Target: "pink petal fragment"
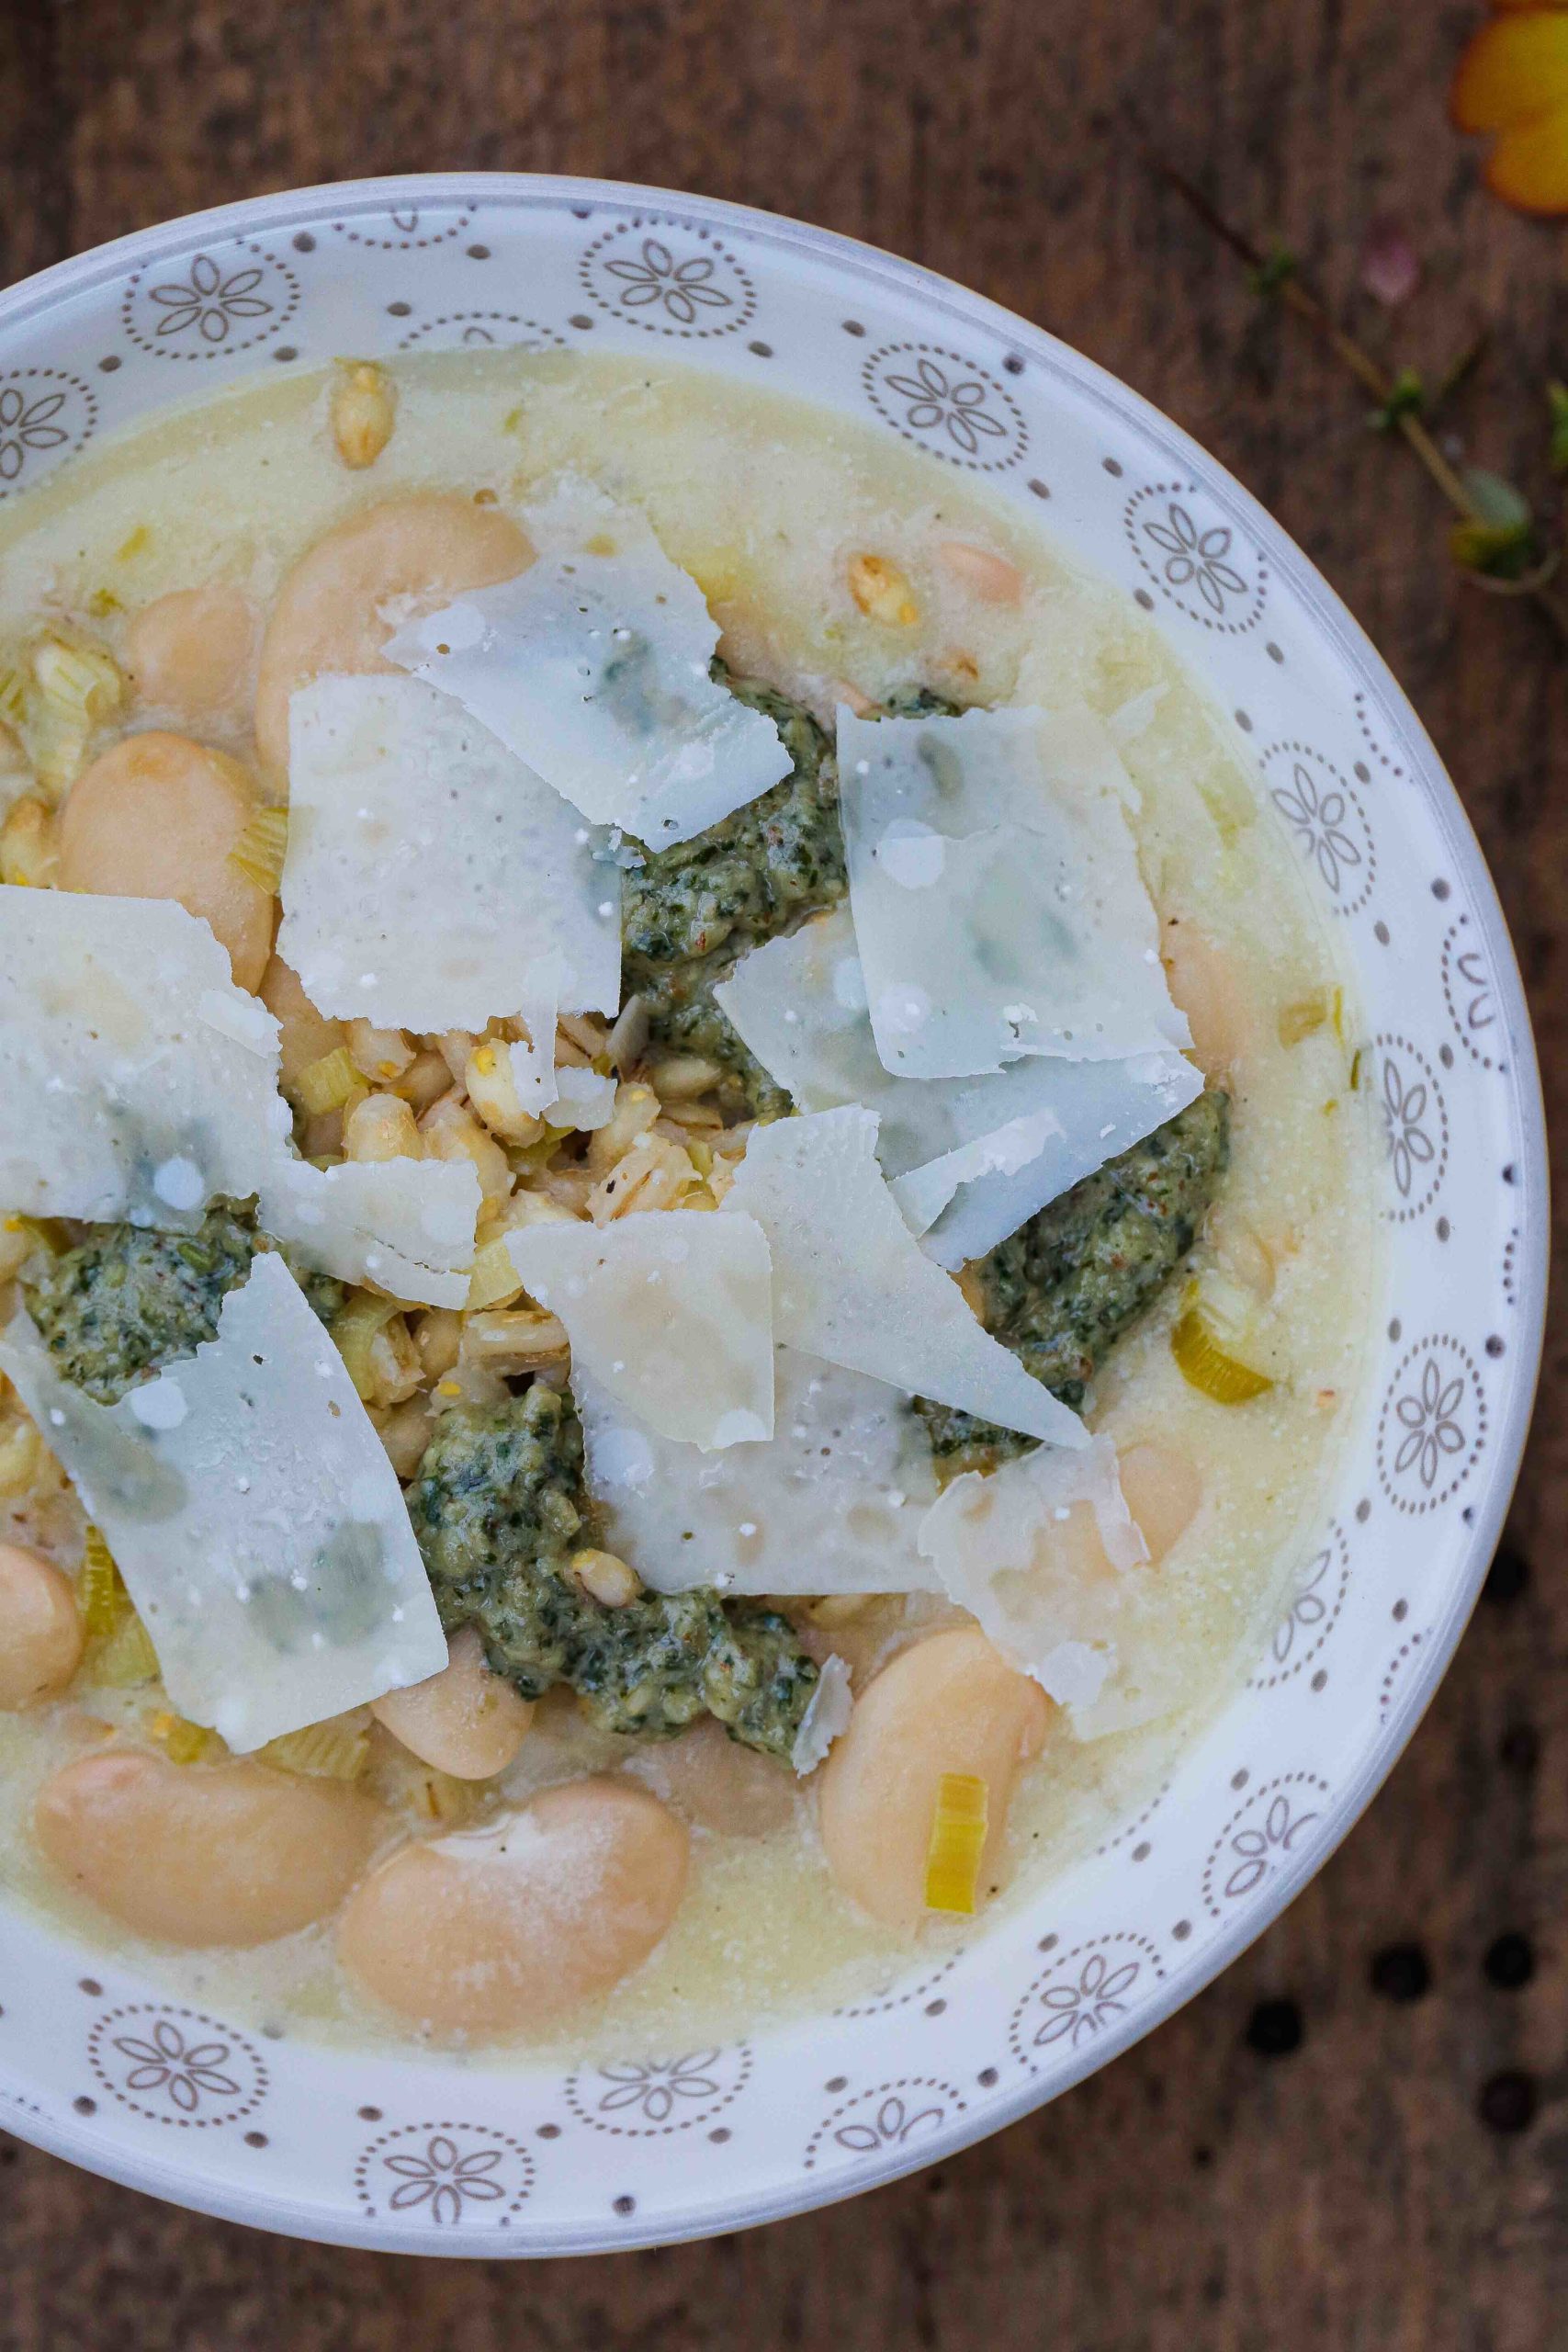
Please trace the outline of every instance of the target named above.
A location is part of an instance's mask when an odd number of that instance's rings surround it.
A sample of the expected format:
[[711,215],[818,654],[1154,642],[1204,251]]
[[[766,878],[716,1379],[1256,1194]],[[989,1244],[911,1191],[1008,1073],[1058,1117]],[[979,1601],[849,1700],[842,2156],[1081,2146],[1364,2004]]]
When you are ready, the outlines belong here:
[[1362,244],[1359,277],[1362,288],[1388,309],[1398,309],[1415,294],[1421,278],[1423,266],[1403,224],[1390,215],[1379,215],[1370,224]]

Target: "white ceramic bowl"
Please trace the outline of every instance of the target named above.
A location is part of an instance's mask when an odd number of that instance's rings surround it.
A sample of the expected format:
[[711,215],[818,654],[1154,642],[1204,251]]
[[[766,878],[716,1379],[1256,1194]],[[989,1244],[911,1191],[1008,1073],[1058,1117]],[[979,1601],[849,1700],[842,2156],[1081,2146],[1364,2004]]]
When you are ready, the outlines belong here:
[[1451,786],[1385,666],[1309,563],[1224,470],[1140,398],[1031,325],[929,273],[819,231],[710,201],[595,182],[476,175],[359,183],[240,203],[106,246],[0,296],[0,498],[26,492],[94,440],[180,400],[283,368],[473,343],[661,354],[749,384],[792,390],[987,478],[1150,616],[1240,729],[1325,906],[1343,922],[1372,1039],[1368,1077],[1383,1113],[1389,1284],[1371,1402],[1295,1565],[1291,1600],[1252,1679],[1145,1813],[1021,1915],[977,1931],[966,1951],[862,2004],[723,2049],[626,2053],[563,2076],[256,2039],[18,1915],[0,1913],[0,2120],[20,2135],[103,2174],[201,2210],[303,2236],[407,2251],[492,2255],[596,2250],[731,2230],[881,2184],[1008,2123],[1115,2055],[1201,1987],[1280,1912],[1347,1831],[1407,1740],[1454,1648],[1496,1540],[1525,1435],[1540,1341],[1548,1208],[1539,1086],[1517,974],[1490,881]]

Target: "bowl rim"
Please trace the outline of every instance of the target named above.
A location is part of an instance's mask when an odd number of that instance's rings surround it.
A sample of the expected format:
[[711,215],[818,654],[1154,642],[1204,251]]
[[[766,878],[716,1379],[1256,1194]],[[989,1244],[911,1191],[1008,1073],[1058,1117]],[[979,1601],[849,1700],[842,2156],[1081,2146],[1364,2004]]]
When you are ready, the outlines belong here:
[[1156,1996],[1104,2032],[1049,2086],[1032,2077],[906,2153],[859,2167],[848,2179],[800,2177],[750,2199],[743,2220],[722,2203],[617,2227],[613,2242],[592,2226],[562,2229],[552,2243],[506,2245],[455,2232],[438,2246],[413,2247],[406,2233],[346,2215],[327,2216],[259,2190],[251,2196],[191,2182],[185,2169],[119,2155],[85,2128],[6,2107],[5,2130],[96,2175],[209,2216],[321,2244],[485,2258],[542,2258],[681,2243],[803,2213],[886,2186],[1011,2126],[1121,2055],[1201,1993],[1279,1917],[1356,1826],[1405,1749],[1447,1671],[1484,1580],[1517,1480],[1542,1366],[1551,1233],[1546,1125],[1538,1056],[1516,955],[1489,866],[1454,783],[1404,692],[1359,622],[1305,553],[1231,470],[1144,394],[1043,327],[944,275],[860,239],[756,207],[644,183],[567,175],[458,170],[329,181],[241,198],[152,224],[53,264],[0,292],[0,332],[46,314],[58,303],[208,232],[254,233],[324,205],[342,214],[495,198],[685,211],[775,249],[852,266],[954,321],[980,321],[1045,361],[1097,406],[1132,419],[1173,461],[1217,478],[1260,548],[1344,667],[1372,684],[1430,791],[1427,806],[1467,885],[1506,1016],[1521,1143],[1517,1373],[1442,1616],[1435,1621],[1397,1703],[1352,1778],[1337,1789],[1333,1830],[1280,1870],[1265,1900],[1174,1968]]

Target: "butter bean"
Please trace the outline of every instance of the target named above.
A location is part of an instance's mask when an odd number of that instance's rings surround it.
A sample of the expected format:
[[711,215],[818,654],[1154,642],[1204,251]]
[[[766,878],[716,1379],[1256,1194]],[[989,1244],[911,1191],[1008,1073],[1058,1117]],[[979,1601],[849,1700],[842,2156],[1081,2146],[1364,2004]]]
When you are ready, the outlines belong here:
[[756,1838],[790,1823],[796,1807],[798,1784],[790,1770],[731,1739],[720,1724],[709,1717],[654,1752],[651,1766],[663,1792],[683,1815],[702,1826],[730,1836]]
[[234,712],[248,691],[250,667],[257,636],[257,616],[249,598],[238,587],[215,582],[200,587],[172,592],[146,605],[130,623],[125,640],[125,664],[140,700],[191,724]]
[[72,1680],[83,1651],[83,1632],[71,1580],[39,1552],[17,1544],[0,1542],[0,1710],[15,1712],[54,1696]]
[[513,1761],[531,1724],[534,1707],[487,1666],[479,1635],[467,1627],[451,1638],[448,1666],[425,1681],[382,1696],[372,1703],[372,1713],[403,1747],[423,1762],[457,1779],[480,1781],[498,1775]]
[[861,1694],[848,1729],[835,1744],[820,1774],[820,1834],[829,1867],[840,1887],[874,1917],[907,1933],[924,1917],[925,1871],[939,1787],[945,1773],[974,1775],[987,1783],[987,1832],[979,1877],[980,1899],[996,1891],[998,1853],[1019,1764],[1043,1739],[1049,1705],[1040,1687],[1011,1667],[977,1630],[955,1628],[926,1637],[894,1657]]
[[1168,1447],[1145,1442],[1132,1446],[1121,1455],[1119,1464],[1123,1497],[1148,1548],[1151,1566],[1166,1557],[1195,1516],[1202,1501],[1202,1476],[1190,1458]]
[[374,1803],[343,1783],[289,1774],[250,1761],[182,1767],[145,1752],[118,1751],[79,1758],[57,1772],[39,1792],[33,1819],[42,1853],[62,1879],[122,1926],[150,1939],[183,1946],[249,1948],[288,1935],[335,1909],[367,1860],[379,1815]]
[[1258,1017],[1246,981],[1230,956],[1188,920],[1183,919],[1165,925],[1160,950],[1174,1002],[1187,1016],[1193,1038],[1192,1056],[1206,1076],[1216,1079],[1226,1074],[1255,1042]]
[[553,2019],[608,1991],[649,1957],[674,1918],[687,1878],[688,1841],[684,1827],[655,1798],[627,1781],[596,1777],[556,1788],[481,1828],[400,1848],[377,1869],[352,1897],[340,1924],[337,1949],[347,1970],[379,2004],[443,2035],[497,2036]]
[[70,791],[61,820],[58,886],[62,890],[175,899],[208,922],[229,954],[236,984],[254,991],[262,979],[270,954],[276,902],[231,860],[231,854],[255,811],[255,795],[246,771],[226,754],[178,735],[153,730],[126,737],[91,762]]
[[296,972],[276,954],[266,965],[258,991],[264,1004],[280,1024],[281,1082],[285,1092],[292,1092],[301,1071],[344,1044],[345,1027],[342,1022],[323,1016],[309,1000]]
[[264,763],[281,773],[288,767],[288,703],[295,689],[321,674],[380,674],[391,671],[380,650],[397,624],[389,615],[408,611],[412,599],[429,612],[458,594],[514,577],[531,561],[531,546],[515,523],[494,507],[482,507],[456,493],[418,492],[355,511],[310,548],[283,582],[263,642],[256,693],[255,736]]

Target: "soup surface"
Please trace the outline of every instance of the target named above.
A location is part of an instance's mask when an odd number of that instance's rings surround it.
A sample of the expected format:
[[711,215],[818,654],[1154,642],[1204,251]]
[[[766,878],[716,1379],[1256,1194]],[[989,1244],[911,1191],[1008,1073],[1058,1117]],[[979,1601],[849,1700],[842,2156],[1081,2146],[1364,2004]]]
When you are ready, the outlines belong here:
[[[518,2049],[691,2044],[862,1992],[954,1940],[969,1910],[1014,1904],[1134,1815],[1265,1644],[1358,1391],[1377,1271],[1357,1006],[1298,854],[1235,739],[1151,627],[985,492],[912,450],[816,410],[675,368],[486,351],[269,385],[171,416],[6,509],[0,548],[5,922],[25,890],[182,899],[226,948],[234,982],[278,1015],[291,1152],[321,1169],[413,1160],[476,1170],[482,1204],[455,1306],[288,1256],[396,1472],[454,1650],[436,1702],[397,1691],[259,1743],[179,1711],[133,1555],[89,1526],[72,1447],[1,1394],[0,1710],[0,1872],[6,1890],[202,2002],[297,2030]],[[880,727],[939,777],[999,709],[1092,723],[1204,1090],[952,1270],[967,1316],[1088,1427],[1111,1488],[1021,1487],[1066,1449],[896,1378],[869,1425],[864,1362],[778,1357],[778,1422],[821,1411],[867,1465],[861,1486],[825,1497],[832,1573],[795,1556],[781,1588],[747,1586],[748,1544],[784,1559],[755,1435],[702,1452],[659,1416],[704,1406],[678,1360],[630,1407],[564,1272],[560,1227],[601,1237],[754,1201],[779,1283],[783,1241],[752,1185],[777,1136],[863,1114],[795,1093],[754,1030],[711,995],[750,953],[850,916],[833,754]],[[422,1031],[315,1007],[276,952],[277,911],[323,955],[332,922],[305,922],[300,718],[312,679],[388,679],[388,634],[524,571],[551,503],[604,519],[602,560],[630,560],[644,524],[717,624],[722,695],[777,730],[784,778],[664,849],[613,825],[594,834],[621,889],[624,998],[559,1015],[554,1102],[530,1112],[542,1038],[516,1003]],[[152,1208],[106,1221],[1,1199],[0,1317],[30,1315],[65,1380],[107,1408],[213,1339],[220,1300],[254,1274],[266,1216],[226,1185],[181,1193],[177,1151],[156,1170]],[[1031,1560],[991,1566],[971,1593],[989,1639],[932,1570],[934,1497],[976,1495],[982,1478],[1036,1500]],[[741,1576],[667,1592],[689,1522]],[[856,1272],[872,1248],[830,1182],[810,1196]],[[1129,937],[1106,967],[1118,1006],[1152,959]],[[1050,1115],[970,1189],[1027,1170]],[[867,926],[852,831],[847,888],[869,974]],[[640,673],[624,689],[650,728],[666,706]],[[654,1413],[640,1483],[616,1476]],[[216,1849],[240,1859],[196,1896]]]

